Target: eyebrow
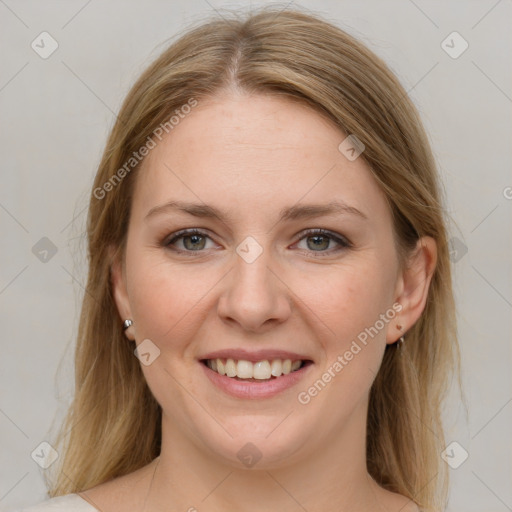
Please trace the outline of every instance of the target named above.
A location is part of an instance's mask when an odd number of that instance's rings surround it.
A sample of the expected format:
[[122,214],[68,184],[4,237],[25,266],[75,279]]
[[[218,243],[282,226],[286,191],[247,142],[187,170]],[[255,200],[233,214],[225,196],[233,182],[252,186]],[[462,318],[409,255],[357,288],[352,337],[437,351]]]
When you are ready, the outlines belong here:
[[[293,220],[306,219],[337,214],[350,214],[368,221],[368,217],[362,212],[354,207],[338,201],[334,201],[324,204],[296,205],[284,208],[280,211],[279,218],[279,222]],[[228,215],[211,206],[204,204],[179,201],[171,201],[164,204],[156,206],[150,209],[145,218],[146,221],[153,216],[175,210],[200,218],[215,218],[226,224],[229,217]]]

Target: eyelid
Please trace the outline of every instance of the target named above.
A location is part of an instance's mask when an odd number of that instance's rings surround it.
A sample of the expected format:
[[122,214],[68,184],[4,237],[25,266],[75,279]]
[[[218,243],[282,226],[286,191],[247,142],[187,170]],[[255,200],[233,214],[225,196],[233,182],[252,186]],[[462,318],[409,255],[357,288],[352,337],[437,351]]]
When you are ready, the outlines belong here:
[[[343,249],[347,249],[353,247],[353,245],[346,237],[342,235],[323,228],[308,228],[295,235],[300,237],[294,245],[300,242],[309,236],[327,236],[336,242],[339,246],[337,249],[325,251],[308,251],[308,253],[315,253],[321,256],[338,252]],[[170,244],[186,236],[200,235],[214,241],[207,231],[200,228],[186,228],[173,233],[170,237],[166,237],[162,243],[163,246],[170,247]],[[175,252],[180,253],[195,254],[193,253],[201,254],[206,250],[191,251],[176,249],[170,249]]]
[[293,244],[295,245],[311,236],[326,236],[335,242],[339,246],[325,251],[318,251],[303,249],[298,250],[303,254],[309,256],[313,255],[314,258],[326,258],[338,254],[343,251],[353,248],[353,244],[343,235],[321,228],[311,228],[302,231],[296,236],[300,236],[299,240]]
[[[169,248],[170,244],[184,237],[189,236],[199,235],[214,241],[207,231],[199,228],[186,228],[173,233],[165,238],[162,242],[163,247],[164,246]],[[192,253],[196,252],[199,253],[204,251],[186,251],[174,249],[175,252],[185,253]]]

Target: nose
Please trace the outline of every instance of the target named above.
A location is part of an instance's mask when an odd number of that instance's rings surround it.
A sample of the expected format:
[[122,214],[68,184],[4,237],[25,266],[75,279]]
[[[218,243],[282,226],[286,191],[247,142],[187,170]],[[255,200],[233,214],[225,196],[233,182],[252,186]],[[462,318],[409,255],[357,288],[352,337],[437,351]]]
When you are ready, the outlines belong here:
[[287,286],[279,276],[279,272],[270,268],[272,263],[269,251],[264,251],[256,260],[249,263],[236,253],[234,267],[226,276],[225,289],[219,298],[217,311],[220,318],[225,322],[238,325],[241,330],[260,333],[264,332],[286,321],[291,313],[291,301]]

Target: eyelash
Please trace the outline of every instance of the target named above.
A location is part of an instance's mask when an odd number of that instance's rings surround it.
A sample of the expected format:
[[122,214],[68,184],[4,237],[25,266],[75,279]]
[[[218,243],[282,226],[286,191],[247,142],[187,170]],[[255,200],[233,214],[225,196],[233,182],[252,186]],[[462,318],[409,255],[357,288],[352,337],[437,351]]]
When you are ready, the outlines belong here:
[[[309,250],[310,253],[316,253],[320,258],[324,254],[328,255],[334,253],[336,253],[344,249],[352,248],[352,244],[347,239],[341,235],[337,235],[327,230],[319,228],[314,229],[308,229],[301,233],[301,237],[298,242],[312,236],[324,236],[334,241],[340,245],[336,250],[318,251]],[[195,253],[202,253],[205,249],[194,251],[171,248],[172,244],[181,239],[191,236],[198,235],[203,237],[212,238],[206,233],[197,229],[187,229],[177,232],[169,241],[164,241],[162,245],[175,252],[193,255]]]

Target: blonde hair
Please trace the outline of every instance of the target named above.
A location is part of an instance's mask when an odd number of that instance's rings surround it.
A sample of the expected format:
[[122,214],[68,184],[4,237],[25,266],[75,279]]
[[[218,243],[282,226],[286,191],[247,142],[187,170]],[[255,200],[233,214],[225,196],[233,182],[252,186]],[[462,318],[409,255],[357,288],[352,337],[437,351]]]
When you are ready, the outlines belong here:
[[381,368],[371,388],[367,428],[367,465],[369,473],[382,487],[410,498],[426,512],[445,508],[448,494],[448,473],[440,455],[445,446],[440,407],[450,384],[451,373],[457,368],[460,386],[460,358],[457,340],[448,243],[435,161],[418,113],[402,86],[382,60],[349,34],[316,16],[300,11],[265,7],[245,17],[213,18],[192,28],[166,49],[140,77],[127,96],[109,137],[94,182],[87,222],[89,273],[80,316],[75,359],[75,396],[56,442],[62,454],[56,477],[47,479],[50,497],[78,492],[139,469],[159,455],[161,439],[161,409],[147,385],[139,363],[125,337],[111,291],[110,270],[113,258],[123,257],[137,164],[99,198],[99,191],[152,136],[155,130],[192,99],[199,102],[224,90],[236,89],[251,93],[272,94],[301,101],[333,120],[345,134],[354,134],[366,146],[363,156],[388,200],[393,217],[397,246],[401,260],[423,235],[435,238],[439,255],[422,316],[407,334],[401,357],[393,344],[386,348]]

